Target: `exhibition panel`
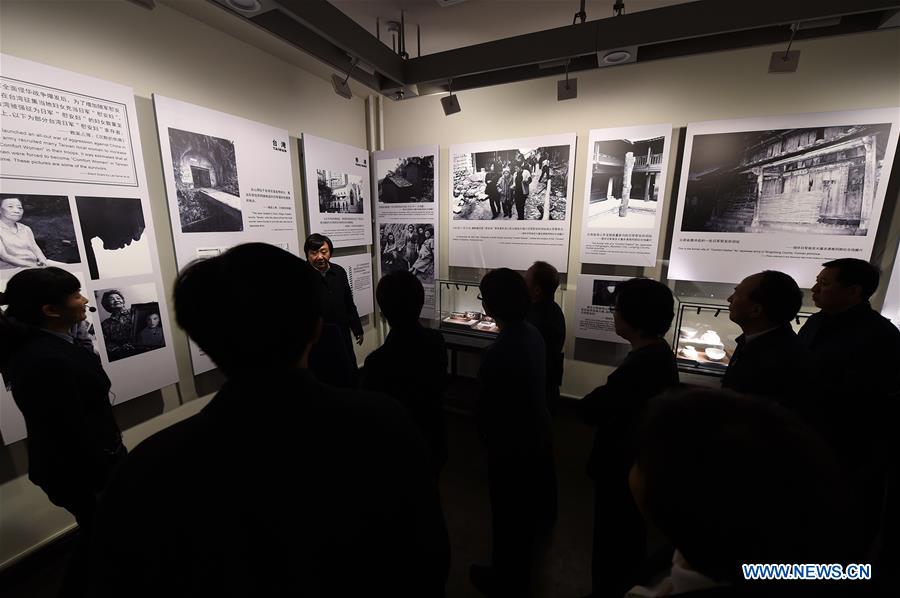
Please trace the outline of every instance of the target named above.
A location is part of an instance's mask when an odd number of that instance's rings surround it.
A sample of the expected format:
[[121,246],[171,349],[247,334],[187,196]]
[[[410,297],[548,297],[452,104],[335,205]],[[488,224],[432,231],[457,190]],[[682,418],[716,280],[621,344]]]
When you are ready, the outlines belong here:
[[304,134],[302,140],[308,227],[308,233],[316,232],[328,236],[337,248],[372,244],[371,217],[371,184],[369,170],[370,155],[367,150]]
[[435,314],[435,276],[440,272],[439,247],[439,147],[434,145],[401,150],[373,152],[372,160],[377,200],[375,209],[376,253],[378,257],[378,280],[390,271],[405,270],[415,274],[424,287],[425,299],[421,314],[422,318],[432,318]]
[[562,272],[567,272],[572,207],[576,134],[567,134],[454,145],[450,146],[449,214],[450,222],[449,265],[478,268],[506,267],[525,271],[535,260],[545,260]]
[[575,337],[615,343],[627,344],[627,340],[616,334],[614,320],[614,312],[617,285],[629,278],[609,275],[600,276],[586,275],[578,275],[577,280],[575,314]]
[[[130,88],[2,54],[2,158],[0,164],[0,281],[2,287],[22,268],[54,266],[70,271],[82,282],[81,292],[97,307],[74,337],[94,346],[112,383],[111,402],[117,404],[177,382],[178,378],[173,349],[169,310],[165,298],[148,193],[133,93]],[[0,425],[5,445],[26,437],[24,421],[4,383],[0,388]]]
[[841,257],[870,259],[897,145],[900,108],[879,109],[694,123],[688,126],[672,243],[670,277],[674,279],[737,282],[748,275],[765,269],[779,269],[793,276],[803,288],[810,288],[822,262]]
[[372,260],[369,253],[332,257],[330,261],[337,264],[345,269],[355,305],[360,316],[373,313],[374,307],[372,269]]
[[[300,255],[294,201],[288,131],[155,94],[153,98],[176,257],[180,269],[194,260],[218,255],[234,245],[251,242],[264,242],[276,245],[296,255]],[[190,343],[194,374],[201,374],[216,366],[195,343]]]
[[672,124],[590,130],[586,154],[587,162],[583,205],[581,251],[582,262],[614,265],[655,266],[668,171]]

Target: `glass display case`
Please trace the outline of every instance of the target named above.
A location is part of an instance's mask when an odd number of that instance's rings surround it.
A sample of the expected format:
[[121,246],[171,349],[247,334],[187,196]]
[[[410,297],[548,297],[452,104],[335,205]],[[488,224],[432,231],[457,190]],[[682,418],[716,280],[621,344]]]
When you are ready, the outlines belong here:
[[[715,375],[722,375],[726,369],[736,347],[736,339],[742,332],[739,326],[730,320],[727,302],[720,303],[685,301],[678,298],[672,345],[680,370]],[[791,323],[797,332],[810,314],[803,312]]]
[[443,280],[437,280],[437,316],[439,329],[489,338],[495,337],[498,332],[497,326],[493,319],[483,313],[477,283]]

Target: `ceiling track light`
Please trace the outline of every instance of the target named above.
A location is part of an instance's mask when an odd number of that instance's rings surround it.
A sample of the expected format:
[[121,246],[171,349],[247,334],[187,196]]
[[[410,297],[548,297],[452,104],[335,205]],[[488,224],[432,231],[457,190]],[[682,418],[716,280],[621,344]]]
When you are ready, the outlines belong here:
[[771,54],[768,73],[791,73],[796,72],[799,64],[800,50],[790,50],[793,41],[797,32],[801,27],[801,22],[790,24],[791,33],[785,52],[776,51]]
[[449,95],[440,99],[445,116],[447,116],[461,112],[461,108],[457,96],[452,93],[452,78],[448,82],[448,87]]
[[579,19],[582,25],[586,22],[586,12],[585,8],[586,4],[586,0],[580,0],[580,10],[575,13],[573,20],[573,26]]
[[570,79],[568,73],[571,59],[566,62],[565,69],[565,79],[557,81],[557,100],[560,101],[568,100],[577,98],[577,78]]
[[347,99],[352,99],[353,95],[348,83],[351,74],[359,59],[354,57],[351,62],[350,67],[347,72],[346,77],[342,78],[339,74],[332,74],[331,80],[335,93]]

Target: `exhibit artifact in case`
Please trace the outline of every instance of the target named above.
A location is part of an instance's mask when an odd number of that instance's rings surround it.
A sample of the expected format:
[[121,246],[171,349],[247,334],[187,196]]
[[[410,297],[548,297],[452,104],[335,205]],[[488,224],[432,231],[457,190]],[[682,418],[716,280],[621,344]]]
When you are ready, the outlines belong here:
[[499,331],[497,324],[493,318],[483,313],[477,283],[445,280],[438,280],[438,324],[440,329],[455,332],[493,338]]
[[[741,328],[729,319],[728,303],[721,304],[684,301],[679,299],[672,345],[680,371],[718,375],[722,375],[727,368],[736,347],[736,340],[742,333]],[[797,332],[810,314],[801,312],[791,324]]]

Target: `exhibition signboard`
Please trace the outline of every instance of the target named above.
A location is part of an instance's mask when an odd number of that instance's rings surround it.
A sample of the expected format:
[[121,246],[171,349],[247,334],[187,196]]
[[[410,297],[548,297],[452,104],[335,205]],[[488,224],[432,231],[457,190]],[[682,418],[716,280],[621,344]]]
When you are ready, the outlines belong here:
[[370,156],[368,150],[309,135],[303,134],[303,161],[305,172],[308,232],[324,234],[329,237],[336,248],[367,245],[372,244],[371,184],[369,169]]
[[[112,383],[111,400],[115,405],[178,381],[167,305],[161,277],[155,232],[151,213],[133,93],[131,88],[2,54],[0,58],[0,92],[2,96],[2,141],[0,145],[0,288],[4,288],[11,277],[24,268],[56,266],[73,273],[82,283],[81,291],[98,310],[88,314],[87,325],[79,331],[80,340],[92,345]],[[25,423],[4,383],[0,387],[0,428],[5,445],[26,437]]]
[[[195,259],[216,256],[235,245],[251,242],[264,242],[278,246],[296,255],[300,255],[294,201],[288,131],[155,94],[153,99],[159,136],[162,162],[177,263],[181,269]],[[198,374],[214,368],[214,363],[194,342],[190,344],[194,373]]]
[[888,285],[882,311],[882,315],[890,319],[896,326],[900,327],[900,254],[900,247],[898,247],[895,256],[894,264]]
[[664,205],[672,128],[671,124],[591,130],[586,152],[587,160],[582,221],[581,256],[582,263],[652,267],[656,265],[660,225]]
[[429,319],[435,315],[435,279],[439,271],[439,215],[438,211],[439,185],[438,178],[439,146],[433,145],[399,150],[373,152],[373,159],[374,187],[376,194],[376,254],[378,258],[378,279],[392,271],[405,270],[414,274],[424,286],[425,298],[421,316]]
[[330,261],[337,264],[345,269],[351,290],[354,303],[360,316],[366,315],[374,312],[374,303],[372,273],[372,261],[369,253],[332,257]]
[[575,337],[584,338],[610,342],[628,344],[627,340],[616,334],[614,320],[614,311],[617,287],[622,282],[629,279],[624,277],[601,275],[578,275],[577,280],[575,316]]
[[548,261],[560,272],[568,271],[568,262],[576,139],[575,133],[454,145],[450,147],[449,213],[449,265],[479,268],[508,267],[517,270],[526,270],[536,260]]
[[840,257],[870,259],[897,145],[900,107],[694,123],[688,126],[677,203],[669,275],[673,279],[735,283],[753,273],[768,269],[780,270],[794,277],[802,288],[811,288],[823,262]]

